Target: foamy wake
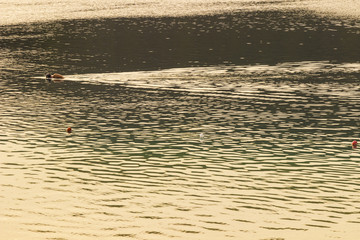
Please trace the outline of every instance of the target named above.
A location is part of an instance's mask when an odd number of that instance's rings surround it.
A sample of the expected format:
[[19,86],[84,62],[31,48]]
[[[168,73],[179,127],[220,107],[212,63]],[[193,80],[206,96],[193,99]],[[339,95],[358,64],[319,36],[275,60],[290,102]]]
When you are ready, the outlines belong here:
[[360,71],[360,63],[351,63],[335,64],[323,61],[307,61],[303,62],[298,62],[284,63],[272,66],[268,65],[251,65],[229,66],[196,67],[182,68],[177,68],[153,71],[124,72],[71,75],[66,76],[65,80],[74,81],[80,81],[94,84],[98,83],[113,84],[118,84],[133,88],[158,89],[177,91],[202,92],[206,92],[221,93],[230,91],[234,93],[238,91],[242,91],[244,86],[255,80],[259,82],[270,80],[294,80],[309,79],[315,82],[320,79],[328,78],[333,81],[339,80],[343,80],[350,74],[358,78]]

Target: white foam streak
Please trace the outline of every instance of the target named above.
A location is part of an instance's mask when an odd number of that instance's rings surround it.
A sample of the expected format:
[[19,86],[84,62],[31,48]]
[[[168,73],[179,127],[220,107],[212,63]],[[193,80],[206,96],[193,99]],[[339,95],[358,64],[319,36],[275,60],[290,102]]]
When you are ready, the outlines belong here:
[[290,62],[273,65],[249,65],[227,66],[196,67],[180,68],[176,68],[152,71],[125,72],[105,73],[100,73],[76,75],[71,75],[67,76],[67,80],[113,83],[124,83],[124,81],[145,81],[155,83],[157,78],[164,82],[164,80],[173,81],[177,79],[185,79],[189,80],[195,78],[199,79],[203,78],[221,76],[234,77],[243,76],[257,77],[270,76],[279,76],[289,74],[305,74],[328,73],[335,73],[339,72],[348,73],[358,73],[360,68],[360,63],[349,63],[335,64],[325,61],[304,61],[302,62]]
[[[94,84],[98,83],[113,84],[119,84],[131,88],[135,88],[150,89],[193,92],[204,94],[212,94],[223,95],[229,97],[235,97],[245,92],[254,90],[244,87],[254,80],[259,81],[274,80],[278,79],[289,80],[309,79],[313,81],[317,81],[329,75],[340,75],[339,80],[344,80],[344,74],[356,75],[359,73],[360,63],[352,63],[334,64],[324,61],[306,61],[302,62],[289,62],[276,65],[250,65],[228,66],[196,67],[167,69],[152,71],[126,72],[104,73],[73,75],[66,76],[65,79],[69,81],[80,81]],[[336,81],[337,77],[332,77]]]

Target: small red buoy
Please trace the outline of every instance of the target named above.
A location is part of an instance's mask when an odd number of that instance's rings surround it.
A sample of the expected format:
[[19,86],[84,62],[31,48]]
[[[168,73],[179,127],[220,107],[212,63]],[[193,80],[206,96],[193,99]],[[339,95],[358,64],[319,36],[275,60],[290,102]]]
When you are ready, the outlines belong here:
[[355,139],[352,143],[352,147],[355,148],[357,148],[357,144],[358,144],[356,140]]
[[71,133],[72,132],[72,128],[70,127],[69,127],[66,129],[67,133]]

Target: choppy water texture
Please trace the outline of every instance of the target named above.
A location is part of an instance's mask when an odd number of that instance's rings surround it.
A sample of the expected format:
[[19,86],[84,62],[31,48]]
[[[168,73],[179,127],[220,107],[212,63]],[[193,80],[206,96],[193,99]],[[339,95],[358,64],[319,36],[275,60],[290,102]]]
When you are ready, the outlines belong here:
[[[344,12],[346,4],[337,9],[335,1],[317,1],[317,12],[328,16],[314,14],[314,1],[180,1],[120,1],[80,1],[49,3],[42,1],[1,1],[0,76],[0,239],[226,239],[277,240],[330,239],[354,240],[360,237],[360,151],[351,147],[351,142],[359,137],[360,96],[359,49],[360,32],[357,8]],[[65,74],[65,80],[49,81],[44,78],[45,71]],[[38,9],[47,9],[48,13],[39,18]],[[163,13],[170,4],[176,6],[171,12]],[[67,127],[72,127],[72,134],[66,132]]]

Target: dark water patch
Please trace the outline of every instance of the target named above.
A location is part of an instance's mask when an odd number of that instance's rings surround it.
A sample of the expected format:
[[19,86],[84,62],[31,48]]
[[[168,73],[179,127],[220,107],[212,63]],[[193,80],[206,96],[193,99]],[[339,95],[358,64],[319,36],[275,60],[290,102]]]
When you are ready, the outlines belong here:
[[358,42],[359,35],[357,25],[353,26],[347,24],[347,20],[334,19],[322,17],[303,11],[282,12],[258,11],[245,11],[232,14],[221,15],[182,17],[101,19],[87,20],[70,20],[46,23],[38,23],[14,26],[1,26],[2,35],[0,41],[2,59],[0,67],[6,70],[24,76],[42,75],[49,71],[56,71],[67,74],[91,72],[109,72],[132,71],[152,69],[164,69],[174,67],[205,66],[223,64],[229,65],[266,64],[272,65],[283,62],[292,62],[310,60],[342,62],[356,62],[359,51]]

